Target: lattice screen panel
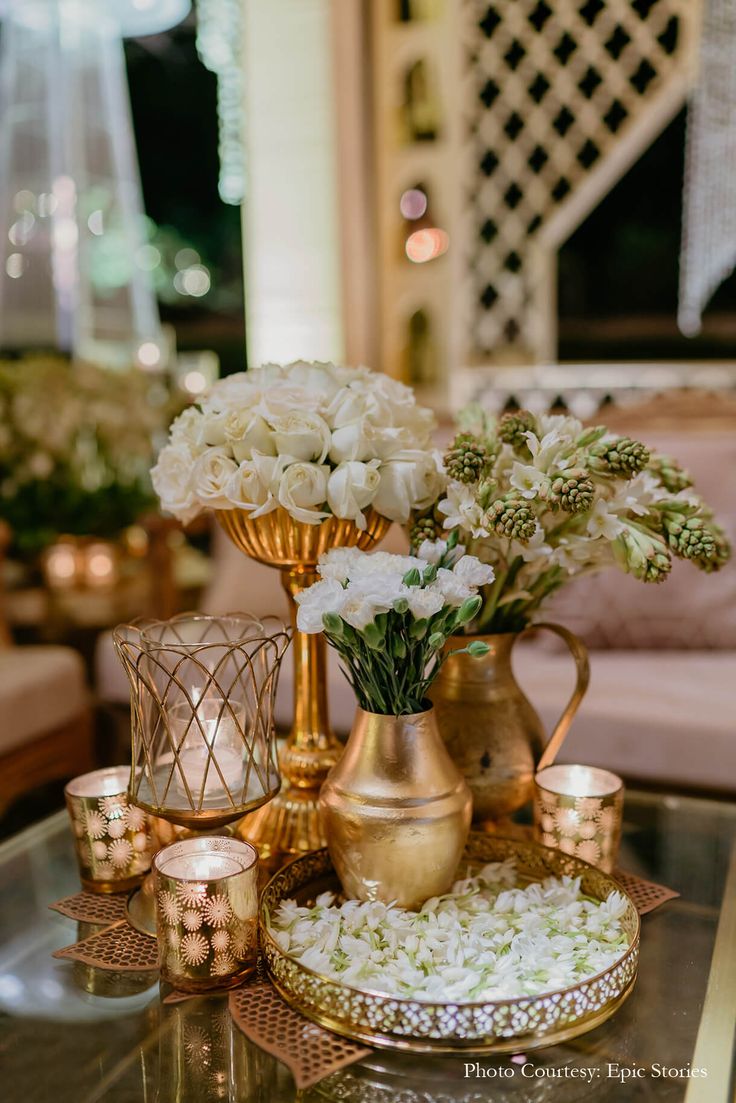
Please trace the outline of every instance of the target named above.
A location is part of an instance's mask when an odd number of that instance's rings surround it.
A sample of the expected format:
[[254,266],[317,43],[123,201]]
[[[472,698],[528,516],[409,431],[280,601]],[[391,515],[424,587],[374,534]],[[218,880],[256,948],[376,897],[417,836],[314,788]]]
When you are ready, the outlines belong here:
[[469,326],[469,359],[532,360],[554,356],[554,258],[556,247],[588,210],[598,180],[598,199],[624,169],[611,172],[610,160],[619,160],[628,141],[643,146],[637,128],[648,108],[661,99],[674,75],[681,77],[698,3],[691,0],[465,0],[460,0],[462,47],[464,58],[464,173],[474,173],[474,186],[468,188],[463,218],[470,270],[466,315]]

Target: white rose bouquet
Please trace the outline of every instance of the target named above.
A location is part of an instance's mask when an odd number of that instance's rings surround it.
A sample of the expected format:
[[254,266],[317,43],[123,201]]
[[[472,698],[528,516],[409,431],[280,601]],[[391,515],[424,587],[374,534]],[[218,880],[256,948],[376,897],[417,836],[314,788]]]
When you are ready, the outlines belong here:
[[[689,476],[672,458],[652,453],[640,442],[610,434],[604,426],[585,429],[577,419],[561,416],[535,416],[527,411],[505,415],[496,423],[476,406],[461,414],[459,432],[444,456],[445,488],[430,511],[415,517],[411,534],[412,546],[427,560],[446,567],[466,549],[495,568],[494,584],[484,587],[477,617],[464,630],[473,633],[515,632],[525,627],[544,600],[572,577],[614,565],[645,582],[661,582],[668,576],[673,556],[686,559],[705,572],[717,571],[729,559],[730,547],[710,508],[693,490]],[[452,541],[436,540],[440,533],[450,530]]]
[[433,412],[417,405],[411,389],[381,373],[326,364],[297,362],[284,366],[268,365],[230,376],[215,384],[197,407],[186,410],[172,425],[169,441],[160,454],[151,478],[164,508],[186,523],[204,509],[246,510],[255,518],[282,507],[297,521],[316,525],[330,515],[352,520],[361,530],[366,527],[365,511],[370,507],[389,519],[406,524],[412,510],[428,508],[442,487],[438,460],[430,451],[430,436],[435,424]]
[[[446,640],[475,618],[482,603],[477,587],[493,582],[493,570],[471,556],[460,556],[450,568],[438,567],[416,557],[377,552],[370,554],[351,548],[335,548],[321,558],[318,570],[322,579],[297,595],[297,628],[304,633],[324,632],[329,644],[337,650],[362,710],[394,716],[418,713],[425,709],[427,692],[449,653],[441,653]],[[474,655],[486,654],[488,646],[478,640],[459,650]]]

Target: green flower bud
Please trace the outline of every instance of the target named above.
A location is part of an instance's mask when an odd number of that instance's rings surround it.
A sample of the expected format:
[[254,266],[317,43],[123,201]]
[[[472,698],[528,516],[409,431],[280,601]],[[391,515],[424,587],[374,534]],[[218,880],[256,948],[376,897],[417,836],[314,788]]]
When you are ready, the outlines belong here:
[[425,618],[411,621],[408,627],[409,636],[413,639],[419,640],[423,639],[427,632],[428,628],[428,620]]
[[577,439],[576,444],[577,448],[586,448],[600,440],[608,431],[605,426],[600,425],[598,426],[587,428]]
[[688,472],[684,469],[670,456],[654,454],[650,456],[648,470],[654,474],[665,489],[671,493],[677,493],[694,485]]
[[324,613],[322,619],[322,621],[325,632],[336,638],[341,638],[344,633],[344,623],[338,614],[334,613]]
[[408,600],[404,597],[396,599],[393,605],[394,611],[401,615],[405,614],[408,610],[409,606]]
[[447,548],[448,551],[454,550],[458,546],[460,534],[459,529],[455,528],[450,533],[446,540]]
[[441,528],[432,515],[428,515],[415,520],[409,532],[410,543],[412,551],[415,551],[425,540],[434,541],[441,535]]
[[392,642],[392,654],[394,658],[399,659],[405,658],[407,651],[406,643],[403,638],[400,636],[394,638]]
[[444,645],[445,637],[441,632],[433,632],[428,638],[428,645],[433,650],[438,650]]
[[455,438],[443,457],[447,473],[450,478],[468,484],[477,482],[485,468],[492,462],[492,458],[483,442],[469,433],[460,433]]
[[692,561],[703,570],[714,570],[723,565],[719,562],[725,538],[721,530],[714,524],[694,511],[698,508],[684,503],[671,502],[665,504],[662,514],[662,524],[670,548],[676,556]]
[[587,512],[592,506],[595,498],[595,485],[585,471],[581,469],[573,469],[552,479],[550,504],[553,509],[560,509],[572,514]]
[[589,450],[595,469],[604,474],[610,474],[622,477],[629,478],[646,468],[649,462],[650,455],[648,450],[644,444],[626,437],[622,437],[612,441],[600,441]]
[[490,652],[490,649],[488,644],[480,640],[473,640],[466,648],[468,654],[474,657],[480,657]]
[[487,512],[487,522],[498,535],[516,539],[523,543],[527,543],[536,532],[536,519],[532,503],[522,498],[514,497],[513,493],[493,502]]
[[505,443],[511,445],[514,451],[525,456],[529,455],[525,433],[530,431],[536,433],[538,428],[535,416],[529,410],[521,410],[517,412],[510,412],[503,415],[498,424],[498,437]]
[[457,627],[465,624],[472,620],[478,613],[482,604],[482,599],[480,595],[476,595],[473,597],[466,599],[458,609],[455,615],[455,623]]
[[418,568],[414,567],[407,571],[402,580],[405,585],[409,587],[418,587],[421,583],[421,576]]
[[422,580],[424,587],[435,581],[438,571],[438,566],[435,564],[431,564],[425,568],[422,575]]
[[664,581],[671,568],[671,559],[665,543],[659,535],[643,528],[631,521],[612,543],[612,549],[615,559],[624,570],[643,581],[656,583]]
[[378,650],[384,647],[384,633],[380,627],[374,622],[366,626],[360,633],[368,647],[374,650]]

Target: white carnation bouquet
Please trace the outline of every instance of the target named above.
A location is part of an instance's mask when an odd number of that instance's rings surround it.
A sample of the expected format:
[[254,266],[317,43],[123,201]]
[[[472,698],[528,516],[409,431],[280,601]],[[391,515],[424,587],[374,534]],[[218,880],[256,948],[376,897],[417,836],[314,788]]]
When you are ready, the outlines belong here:
[[[470,407],[459,417],[459,432],[444,455],[445,488],[431,509],[415,517],[411,536],[412,544],[427,561],[446,566],[465,549],[495,568],[494,584],[484,587],[478,617],[464,629],[471,633],[514,632],[524,628],[547,597],[573,577],[613,565],[645,582],[661,582],[669,575],[673,556],[687,560],[706,573],[718,570],[729,559],[730,547],[710,508],[693,489],[690,477],[671,457],[652,453],[643,443],[610,433],[603,425],[586,429],[578,419],[564,416],[536,416],[526,411],[506,414],[497,422],[477,407]],[[437,539],[444,532],[451,540]]]
[[[336,548],[322,556],[317,569],[322,579],[297,595],[297,628],[304,633],[324,632],[329,644],[337,650],[359,703],[365,711],[395,716],[422,712],[427,706],[427,692],[449,653],[441,652],[447,639],[476,617],[482,602],[477,587],[493,582],[493,569],[471,556],[460,556],[449,569],[429,564],[420,558],[380,552],[369,554],[353,548]],[[478,640],[459,650],[474,655],[486,654],[488,646]]]
[[624,897],[614,890],[603,903],[584,895],[578,878],[550,877],[539,883],[521,884],[513,861],[490,863],[473,876],[454,883],[451,893],[428,900],[417,913],[379,902],[338,901],[331,892],[321,894],[313,905],[300,906],[292,899],[283,902],[268,924],[281,949],[306,967],[343,984],[393,996],[427,1001],[464,1002],[516,999],[571,987],[613,966],[631,944],[621,921],[628,905]]
[[173,422],[168,443],[162,450],[151,476],[163,508],[186,523],[204,509],[248,511],[254,519],[282,507],[296,521],[317,525],[330,515],[350,520],[364,530],[369,506],[388,519],[406,524],[412,510],[428,508],[442,486],[437,459],[430,450],[430,437],[436,421],[431,410],[417,405],[411,388],[366,368],[353,369],[326,363],[297,362],[284,366],[268,365],[230,376],[216,383],[196,407],[189,408]]

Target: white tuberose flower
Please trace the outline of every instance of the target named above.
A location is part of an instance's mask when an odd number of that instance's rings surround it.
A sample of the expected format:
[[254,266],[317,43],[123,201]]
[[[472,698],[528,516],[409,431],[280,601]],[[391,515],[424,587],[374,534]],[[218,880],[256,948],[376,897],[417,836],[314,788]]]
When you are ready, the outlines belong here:
[[523,464],[517,461],[513,466],[509,484],[518,490],[525,499],[534,499],[547,481],[547,477],[545,473],[534,466]]

